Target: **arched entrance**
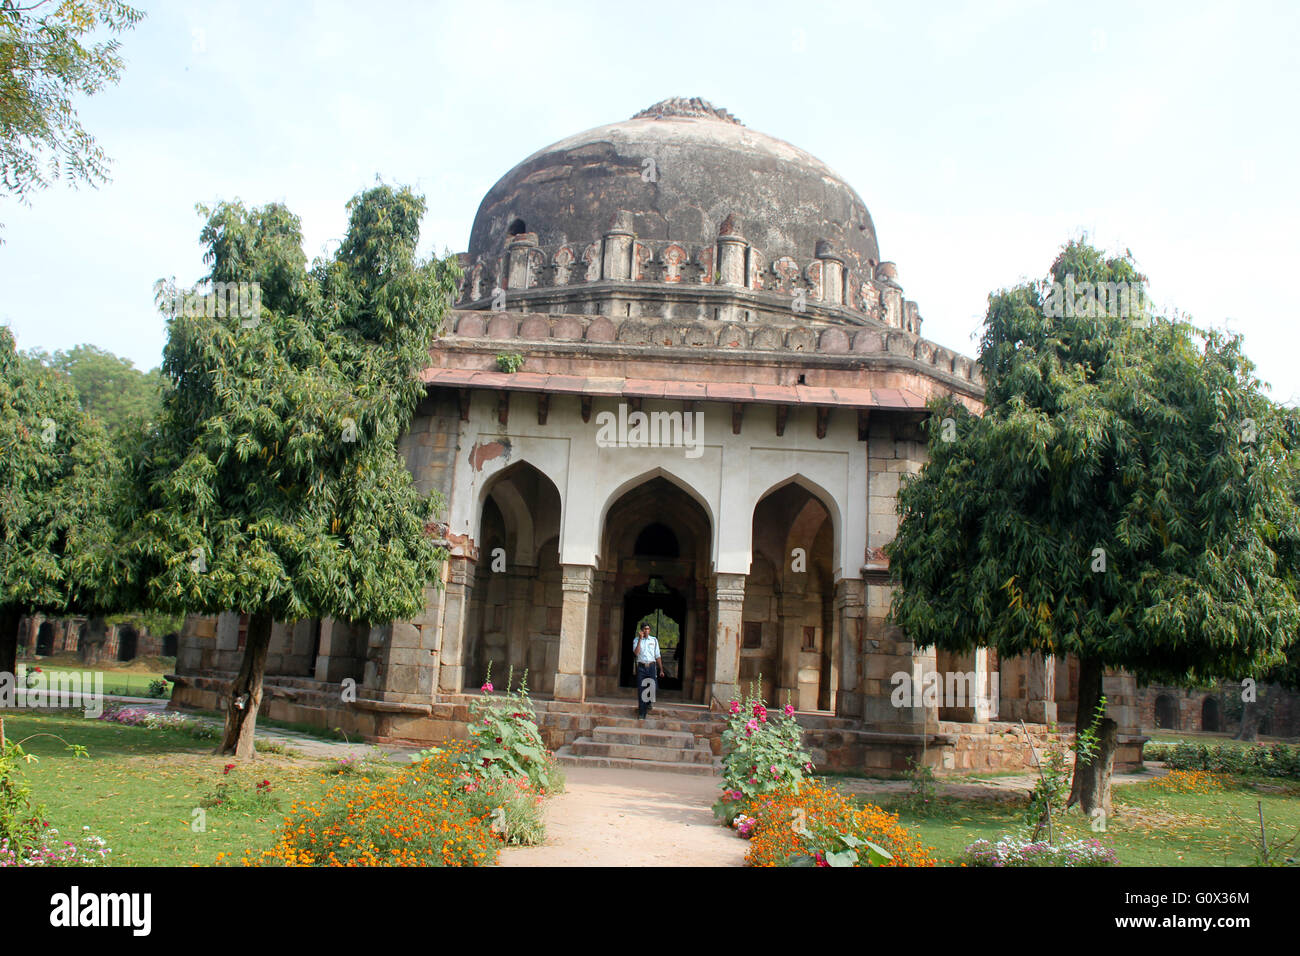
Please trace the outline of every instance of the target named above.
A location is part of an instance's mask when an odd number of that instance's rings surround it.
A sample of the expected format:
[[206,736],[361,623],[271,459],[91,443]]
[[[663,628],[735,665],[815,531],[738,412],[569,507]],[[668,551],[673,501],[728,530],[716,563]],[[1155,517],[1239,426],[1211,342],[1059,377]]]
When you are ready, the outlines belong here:
[[1202,705],[1202,730],[1208,732],[1217,732],[1221,730],[1220,713],[1220,708],[1217,700],[1212,697],[1206,697]]
[[1154,707],[1155,728],[1178,730],[1177,707],[1174,701],[1169,695],[1161,694],[1156,699]]
[[624,598],[623,626],[618,644],[621,657],[620,672],[620,687],[635,687],[635,657],[632,650],[632,641],[643,623],[649,624],[653,635],[658,639],[661,650],[661,658],[665,673],[658,683],[659,691],[681,691],[685,649],[683,638],[685,633],[687,601],[685,595],[664,583],[663,578],[653,577],[648,583],[628,591]]
[[793,703],[800,710],[832,710],[837,682],[834,613],[833,563],[836,543],[833,517],[823,500],[793,479],[766,494],[755,507],[752,520],[753,559],[745,587],[744,624],[739,674],[742,688],[761,682],[763,695],[773,704]]
[[711,523],[703,507],[684,489],[659,474],[626,491],[609,507],[604,522],[599,565],[595,573],[592,596],[596,618],[596,640],[588,645],[588,696],[632,699],[635,683],[632,644],[637,625],[647,618],[661,645],[666,677],[659,684],[660,699],[706,703],[710,628],[708,592],[712,534]]
[[476,538],[479,550],[474,572],[467,630],[465,689],[481,687],[491,662],[494,685],[504,688],[512,666],[516,686],[526,671],[530,692],[552,694],[558,659],[563,594],[558,550],[562,500],[554,482],[532,465],[521,460],[492,477],[483,494]]
[[121,662],[129,661],[137,657],[137,648],[138,636],[135,629],[129,626],[118,629],[118,641],[117,660]]
[[50,656],[53,652],[54,630],[53,624],[47,621],[41,624],[38,631],[34,652],[36,656]]

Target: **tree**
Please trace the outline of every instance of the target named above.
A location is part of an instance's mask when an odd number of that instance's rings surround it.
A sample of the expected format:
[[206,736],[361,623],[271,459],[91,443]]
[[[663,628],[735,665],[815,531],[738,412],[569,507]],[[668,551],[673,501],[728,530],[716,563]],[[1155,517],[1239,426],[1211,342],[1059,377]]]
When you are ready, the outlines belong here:
[[131,361],[91,344],[83,344],[66,351],[61,350],[51,353],[31,349],[26,356],[67,376],[73,385],[82,408],[101,420],[114,438],[118,439],[138,425],[150,422],[156,416],[160,400],[161,374],[157,369],[146,372],[136,369]]
[[113,485],[118,462],[102,424],[81,410],[71,383],[66,378],[18,355],[11,332],[0,326],[0,672],[15,673],[19,619],[26,614],[94,614],[103,611],[100,598],[102,542],[113,537],[108,492]]
[[396,448],[424,390],[418,378],[459,276],[454,261],[418,261],[415,250],[424,201],[405,190],[379,186],[351,200],[349,230],[335,258],[307,272],[298,219],[278,204],[249,210],[236,201],[206,211],[207,282],[259,282],[261,310],[256,318],[185,311],[171,316],[162,372],[168,383],[156,428],[132,457],[126,526],[132,530],[120,574],[139,595],[138,606],[212,614],[234,609],[250,617],[241,667],[229,690],[222,752],[250,757],[272,623],[317,616],[385,623],[423,610],[425,585],[434,581],[445,554],[429,531],[441,501],[420,495]]
[[120,79],[123,62],[118,39],[86,45],[87,35],[105,30],[116,34],[131,28],[143,18],[143,13],[117,0],[63,0],[50,6],[46,0],[0,0],[0,188],[24,202],[30,193],[61,178],[95,185],[107,181],[108,158],[79,121],[72,102],[75,95],[92,95]]
[[[1076,655],[1079,661],[1078,715],[1081,725],[1098,707],[1104,668],[1125,669],[1141,680],[1185,685],[1245,673],[1279,661],[1300,620],[1292,561],[1300,534],[1293,495],[1294,468],[1281,418],[1263,392],[1235,336],[1199,331],[1184,321],[1152,318],[1145,309],[1100,308],[1093,295],[1061,307],[1063,290],[1095,283],[1132,291],[1130,303],[1144,299],[1144,282],[1128,257],[1107,259],[1084,243],[1070,242],[1051,267],[1052,293],[1039,283],[991,294],[979,356],[987,383],[984,415],[971,415],[954,402],[937,403],[930,424],[930,462],[899,491],[900,526],[888,553],[897,585],[891,616],[918,645],[960,652],[991,645],[1002,655]],[[1116,723],[1106,717],[1095,757],[1077,757],[1071,799],[1088,812],[1107,803]]]

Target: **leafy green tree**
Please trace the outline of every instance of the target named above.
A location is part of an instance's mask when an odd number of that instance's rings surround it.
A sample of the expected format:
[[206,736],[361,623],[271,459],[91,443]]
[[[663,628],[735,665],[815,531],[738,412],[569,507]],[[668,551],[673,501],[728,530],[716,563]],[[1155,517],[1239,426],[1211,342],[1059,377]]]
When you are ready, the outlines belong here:
[[161,375],[157,369],[146,372],[136,369],[131,361],[91,344],[83,344],[66,351],[61,350],[51,353],[32,349],[25,354],[30,358],[68,376],[72,383],[83,409],[99,418],[114,437],[119,438],[137,426],[151,422],[156,416],[160,401]]
[[[1070,242],[1050,268],[1054,288],[1030,284],[991,295],[979,357],[987,382],[985,414],[972,416],[955,403],[938,404],[930,421],[930,461],[899,493],[900,527],[888,553],[897,584],[891,616],[918,645],[960,652],[991,645],[1002,655],[1076,655],[1079,662],[1078,715],[1092,714],[1102,694],[1103,669],[1125,669],[1144,681],[1189,685],[1277,663],[1300,622],[1292,560],[1300,533],[1293,496],[1294,469],[1283,424],[1241,351],[1239,338],[1148,315],[1145,309],[1059,308],[1064,283],[1121,283],[1140,290],[1144,282],[1128,257],[1108,259],[1084,243]],[[1088,812],[1107,803],[1116,727],[1107,716],[1095,757],[1076,759],[1071,799]]]
[[118,81],[124,63],[117,38],[89,44],[89,36],[98,32],[121,33],[142,20],[143,13],[117,0],[64,0],[51,4],[44,0],[0,0],[0,188],[24,202],[34,189],[44,188],[60,178],[97,185],[107,180],[108,158],[79,121],[73,105],[74,96],[89,96]]
[[113,536],[109,491],[113,486],[119,463],[102,423],[81,409],[71,383],[66,378],[18,355],[11,332],[0,326],[0,672],[15,673],[19,618],[29,613],[95,615],[104,611],[101,597],[102,544]]
[[261,315],[255,322],[236,316],[172,314],[162,370],[168,382],[157,426],[130,461],[131,493],[123,496],[128,547],[118,575],[138,596],[132,605],[210,614],[233,610],[250,616],[240,671],[230,687],[222,752],[250,757],[272,622],[324,616],[382,624],[423,610],[425,585],[435,581],[444,553],[428,530],[442,502],[420,496],[396,448],[424,390],[418,378],[459,276],[454,261],[420,261],[415,252],[424,201],[407,191],[380,185],[351,200],[348,233],[335,258],[307,272],[298,219],[278,205],[248,210],[236,202],[211,209],[203,233],[210,270],[206,282],[261,282]]

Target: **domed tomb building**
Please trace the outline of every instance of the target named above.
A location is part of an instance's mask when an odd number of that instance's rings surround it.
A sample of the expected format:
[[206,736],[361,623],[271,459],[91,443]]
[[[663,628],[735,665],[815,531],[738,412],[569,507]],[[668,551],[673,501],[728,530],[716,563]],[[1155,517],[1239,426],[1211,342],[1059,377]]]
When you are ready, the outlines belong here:
[[[404,441],[404,453],[421,489],[443,494],[449,559],[421,617],[383,627],[327,620],[280,623],[273,634],[263,712],[388,739],[430,740],[464,733],[468,702],[490,671],[497,688],[525,673],[549,742],[568,760],[712,770],[725,704],[750,686],[775,706],[795,704],[820,766],[896,772],[914,755],[943,768],[1022,766],[1027,751],[1003,721],[1025,719],[1038,727],[1073,718],[1070,662],[1038,659],[997,660],[994,651],[955,656],[917,647],[886,620],[891,591],[883,547],[895,534],[897,484],[924,463],[927,401],[948,395],[979,411],[984,388],[974,361],[923,337],[918,306],[905,298],[894,263],[881,260],[875,226],[862,197],[820,160],[699,99],[669,99],[622,121],[568,137],[524,159],[488,190],[474,219],[458,302],[423,374],[429,392]],[[214,707],[240,659],[241,621],[191,618],[182,639],[175,701]],[[637,734],[632,637],[642,620],[660,637],[666,671],[655,703],[666,732],[649,745]],[[1136,760],[1130,681],[1115,676],[1105,687],[1121,725],[1119,763]],[[901,684],[921,685],[967,677],[966,691],[899,702]]]

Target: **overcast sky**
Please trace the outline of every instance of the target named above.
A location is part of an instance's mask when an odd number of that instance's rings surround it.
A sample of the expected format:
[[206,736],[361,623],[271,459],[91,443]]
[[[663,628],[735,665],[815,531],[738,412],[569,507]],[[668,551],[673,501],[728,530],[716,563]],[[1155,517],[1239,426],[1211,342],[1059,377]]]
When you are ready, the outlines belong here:
[[926,338],[971,355],[990,291],[1045,274],[1060,244],[1083,233],[1109,252],[1131,249],[1158,305],[1243,333],[1247,351],[1281,402],[1300,402],[1300,336],[1292,292],[1300,266],[1300,207],[1296,180],[1300,77],[1300,5],[985,2],[965,4],[614,3],[136,2],[148,15],[122,42],[127,64],[121,84],[80,104],[80,117],[113,159],[111,183],[97,190],[55,187],[35,195],[27,208],[0,199],[0,321],[13,327],[20,348],[64,349],[88,341],[153,368],[165,341],[165,324],[152,305],[152,283],[165,275],[190,284],[203,274],[196,203],[239,198],[252,205],[281,200],[302,217],[309,259],[342,237],[347,199],[376,180],[412,185],[428,199],[422,251],[464,251],[478,202],[496,180],[528,154],[571,133],[620,120],[668,96],[702,96],[750,125],[817,155],[855,187],[874,216],[882,257],[897,262],[905,295],[919,303]]

